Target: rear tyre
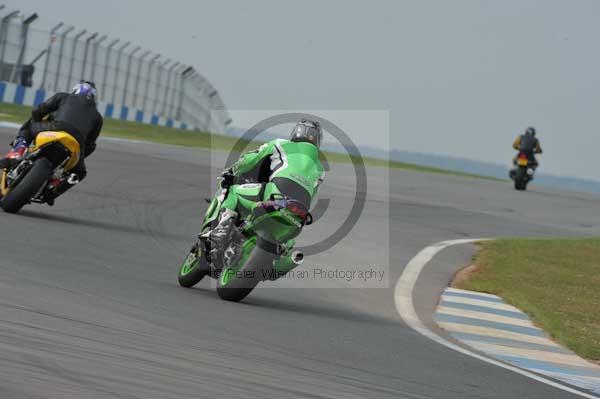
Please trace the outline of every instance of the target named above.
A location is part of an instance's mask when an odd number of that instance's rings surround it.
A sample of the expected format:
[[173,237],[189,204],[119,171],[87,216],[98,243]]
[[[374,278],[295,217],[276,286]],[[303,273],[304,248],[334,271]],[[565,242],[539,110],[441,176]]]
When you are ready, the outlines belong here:
[[275,255],[261,247],[260,242],[257,243],[245,264],[237,271],[231,275],[228,275],[227,270],[223,270],[218,277],[217,282],[217,292],[220,298],[227,301],[238,302],[247,297],[263,278],[263,270],[267,270],[272,266]]
[[515,189],[519,191],[523,191],[526,190],[527,185],[527,181],[526,170],[522,168],[519,168],[514,179]]
[[202,255],[199,243],[195,243],[179,270],[178,277],[178,281],[181,286],[187,288],[191,288],[203,279],[206,275],[210,273],[210,268],[206,263]]
[[16,213],[24,206],[29,203],[33,196],[37,194],[38,192],[50,178],[53,172],[53,168],[51,162],[44,158],[37,159],[31,168],[19,183],[9,192],[1,200],[0,205],[6,213]]

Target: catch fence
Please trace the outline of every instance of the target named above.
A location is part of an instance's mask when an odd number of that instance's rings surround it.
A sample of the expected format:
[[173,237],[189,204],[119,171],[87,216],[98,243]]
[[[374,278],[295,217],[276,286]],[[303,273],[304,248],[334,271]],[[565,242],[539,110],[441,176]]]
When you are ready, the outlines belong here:
[[107,117],[213,132],[222,132],[231,121],[219,94],[209,81],[191,66],[118,38],[113,39],[99,33],[60,24],[49,30],[38,30],[31,26],[38,19],[36,14],[26,17],[16,12],[5,12],[0,6],[0,80],[22,88],[32,88],[36,93],[31,95],[36,103],[56,92],[69,91],[74,84],[80,80],[95,81],[98,90],[101,109]]

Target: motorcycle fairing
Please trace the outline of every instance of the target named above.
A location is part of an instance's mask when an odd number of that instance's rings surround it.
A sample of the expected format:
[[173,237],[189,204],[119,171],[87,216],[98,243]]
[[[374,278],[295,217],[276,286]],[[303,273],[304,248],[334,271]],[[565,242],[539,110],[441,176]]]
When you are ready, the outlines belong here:
[[29,151],[30,153],[34,153],[46,146],[55,142],[58,142],[66,148],[71,154],[71,155],[64,167],[67,171],[75,167],[79,161],[81,152],[79,143],[73,136],[66,132],[62,131],[46,131],[38,133]]

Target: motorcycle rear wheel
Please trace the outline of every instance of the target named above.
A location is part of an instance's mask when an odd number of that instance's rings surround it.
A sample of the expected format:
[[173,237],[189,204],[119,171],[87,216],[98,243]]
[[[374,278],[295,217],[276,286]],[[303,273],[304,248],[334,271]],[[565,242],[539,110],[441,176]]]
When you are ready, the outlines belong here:
[[522,169],[524,168],[519,168],[514,179],[514,182],[515,190],[520,191],[525,191],[527,187],[528,180],[526,174],[526,170]]
[[248,296],[258,284],[259,282],[264,280],[263,272],[273,265],[273,261],[277,255],[266,249],[269,244],[259,238],[255,247],[244,265],[238,270],[234,272],[229,269],[223,269],[219,275],[217,281],[217,292],[220,298],[227,301],[238,302],[242,300]]
[[39,158],[34,163],[32,167],[18,184],[1,199],[0,205],[5,212],[10,213],[16,213],[24,206],[29,203],[33,196],[36,195],[43,186],[50,178],[53,172],[53,167],[50,161],[45,158]]

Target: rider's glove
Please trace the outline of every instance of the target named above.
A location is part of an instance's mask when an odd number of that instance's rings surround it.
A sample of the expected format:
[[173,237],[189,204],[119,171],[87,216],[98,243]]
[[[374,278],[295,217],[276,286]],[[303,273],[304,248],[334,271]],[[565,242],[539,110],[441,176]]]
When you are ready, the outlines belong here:
[[232,168],[229,168],[224,171],[223,172],[221,176],[221,187],[224,188],[228,188],[232,185],[234,184],[234,180],[235,176],[233,172]]

